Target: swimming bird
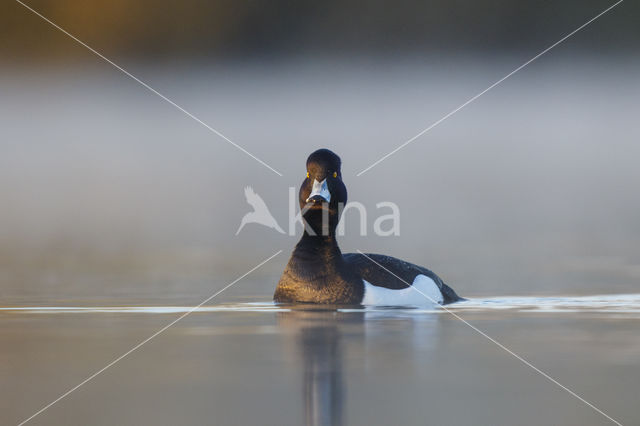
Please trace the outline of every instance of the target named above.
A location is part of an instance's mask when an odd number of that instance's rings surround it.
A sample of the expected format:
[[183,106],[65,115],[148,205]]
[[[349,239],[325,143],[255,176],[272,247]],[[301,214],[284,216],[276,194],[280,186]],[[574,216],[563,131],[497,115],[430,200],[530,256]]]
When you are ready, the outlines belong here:
[[241,223],[236,233],[237,236],[243,227],[248,223],[257,223],[274,229],[283,234],[285,233],[271,214],[264,200],[248,185],[245,189],[245,196],[247,203],[253,207],[254,211],[245,214],[241,220]]
[[336,240],[336,229],[342,209],[347,201],[347,191],[342,179],[340,157],[328,149],[319,149],[309,156],[306,163],[307,173],[299,192],[299,202],[305,229],[291,256],[275,290],[274,301],[278,303],[302,303],[394,306],[446,304],[463,300],[434,273],[426,268],[389,256],[377,254],[353,253],[342,254]]

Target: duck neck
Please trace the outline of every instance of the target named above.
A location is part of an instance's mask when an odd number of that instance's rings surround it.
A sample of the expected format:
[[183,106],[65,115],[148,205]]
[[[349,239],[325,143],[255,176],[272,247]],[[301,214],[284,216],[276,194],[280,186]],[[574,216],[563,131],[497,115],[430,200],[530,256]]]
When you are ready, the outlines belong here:
[[343,264],[342,254],[338,246],[335,235],[321,236],[315,235],[309,235],[306,231],[296,246],[292,254],[292,260],[295,260],[295,273],[306,278],[316,278],[322,276],[330,276],[339,273],[340,268]]

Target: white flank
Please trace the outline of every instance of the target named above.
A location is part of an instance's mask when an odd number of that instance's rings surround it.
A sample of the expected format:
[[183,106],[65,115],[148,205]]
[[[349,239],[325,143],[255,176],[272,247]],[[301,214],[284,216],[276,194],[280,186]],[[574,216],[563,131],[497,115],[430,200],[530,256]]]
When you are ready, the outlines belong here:
[[363,279],[365,287],[365,292],[362,305],[387,306],[432,306],[443,303],[443,296],[435,282],[430,278],[424,275],[420,274],[414,280],[411,287],[403,289],[391,289],[375,286]]

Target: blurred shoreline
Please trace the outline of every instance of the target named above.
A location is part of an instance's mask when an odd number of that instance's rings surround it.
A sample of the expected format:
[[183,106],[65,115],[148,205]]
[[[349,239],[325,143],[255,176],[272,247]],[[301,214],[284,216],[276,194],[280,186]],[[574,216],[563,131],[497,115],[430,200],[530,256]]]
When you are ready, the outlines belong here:
[[[399,1],[393,4],[379,0],[359,1],[330,1],[322,3],[273,1],[268,3],[191,0],[163,5],[147,0],[134,3],[119,1],[84,2],[79,0],[31,0],[28,5],[99,51],[122,58],[122,54],[154,60],[187,56],[197,61],[252,57],[271,58],[324,54],[348,57],[353,54],[386,55],[401,52],[421,53],[426,51],[438,54],[454,51],[474,51],[488,54],[505,51],[541,50],[615,3],[601,0],[569,1],[556,3],[488,1],[456,3],[444,0],[428,2]],[[72,41],[17,2],[5,2],[0,7],[0,52],[11,57],[38,58],[43,62],[82,55]],[[640,8],[636,2],[622,2],[569,42],[575,52],[608,52],[614,50],[638,54],[640,34],[637,24]]]

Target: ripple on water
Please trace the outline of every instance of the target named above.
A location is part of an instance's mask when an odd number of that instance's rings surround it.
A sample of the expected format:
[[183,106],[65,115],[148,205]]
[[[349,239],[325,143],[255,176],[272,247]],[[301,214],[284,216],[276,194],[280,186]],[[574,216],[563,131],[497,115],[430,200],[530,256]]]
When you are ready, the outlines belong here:
[[[640,314],[640,294],[613,294],[611,295],[544,297],[513,297],[473,298],[447,306],[446,310],[441,308],[429,309],[421,309],[410,307],[371,307],[339,309],[344,312],[379,312],[400,311],[418,314],[423,313],[445,312],[449,310],[459,312],[469,311],[478,312],[512,311],[521,312],[558,313],[564,312],[569,313],[584,312],[599,313]],[[49,306],[30,307],[26,306],[0,307],[0,312],[53,314],[60,313],[121,313],[144,314],[177,314],[191,312],[197,313],[218,312],[280,312],[292,310],[290,306],[279,306],[271,302],[256,302],[252,303],[224,304],[198,307],[182,306]]]

